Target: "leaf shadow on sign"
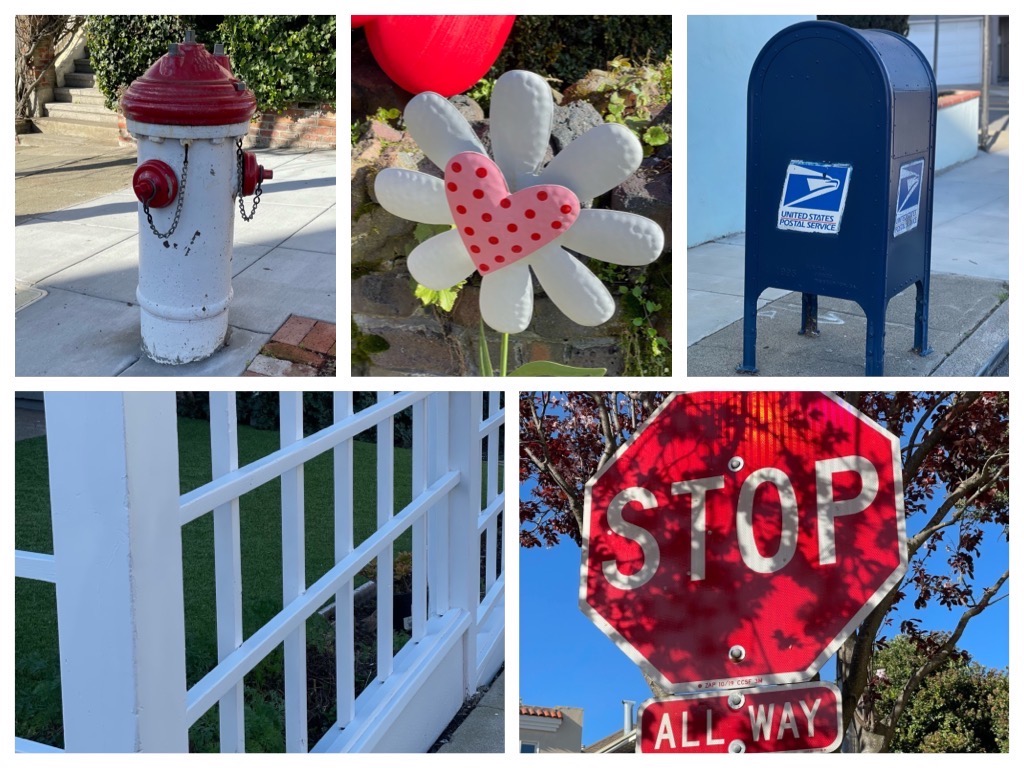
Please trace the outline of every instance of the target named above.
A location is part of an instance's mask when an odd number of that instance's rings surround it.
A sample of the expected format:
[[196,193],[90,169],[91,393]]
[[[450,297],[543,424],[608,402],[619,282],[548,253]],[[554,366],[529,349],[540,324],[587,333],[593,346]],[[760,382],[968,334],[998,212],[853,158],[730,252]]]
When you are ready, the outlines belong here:
[[[653,422],[646,425],[592,486],[587,602],[612,626],[619,646],[642,664],[662,672],[670,684],[801,671],[821,662],[821,651],[830,646],[894,568],[892,560],[875,556],[878,549],[892,550],[896,542],[895,524],[885,522],[879,499],[893,497],[892,446],[887,437],[838,402],[818,393],[713,392],[677,395]],[[846,456],[866,456],[874,466],[883,466],[874,500],[862,511],[832,517],[819,511],[818,486],[824,471],[816,462]],[[648,489],[657,504],[626,503],[622,520],[632,527],[613,531],[600,513],[624,487]],[[859,472],[840,470],[827,473],[834,502],[856,500],[865,491]],[[659,559],[655,574],[636,588],[620,589],[610,584],[602,569],[613,566],[626,579],[640,572],[652,557]],[[638,540],[637,530],[652,532],[658,551]],[[835,562],[827,562],[828,529],[834,538]],[[728,649],[742,644],[743,660],[731,661]]]

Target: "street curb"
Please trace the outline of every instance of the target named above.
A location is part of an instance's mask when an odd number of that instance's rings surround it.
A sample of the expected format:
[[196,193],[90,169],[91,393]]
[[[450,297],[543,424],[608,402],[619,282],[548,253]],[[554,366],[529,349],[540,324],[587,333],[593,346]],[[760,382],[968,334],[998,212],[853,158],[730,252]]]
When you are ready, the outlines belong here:
[[1006,358],[1008,354],[1009,300],[1001,303],[950,352],[948,357],[929,375],[933,376],[989,376]]
[[1008,338],[1003,344],[979,370],[976,375],[985,377],[992,376],[994,371],[1005,362],[1008,357],[1009,351],[1009,342]]

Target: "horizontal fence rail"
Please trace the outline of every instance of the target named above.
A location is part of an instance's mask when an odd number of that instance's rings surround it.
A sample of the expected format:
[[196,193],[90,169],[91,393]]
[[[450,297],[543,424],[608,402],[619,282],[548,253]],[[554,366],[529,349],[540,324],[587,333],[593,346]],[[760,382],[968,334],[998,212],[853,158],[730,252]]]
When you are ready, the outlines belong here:
[[[48,393],[46,397],[54,555],[16,550],[15,577],[56,584],[66,751],[187,751],[190,726],[216,708],[221,752],[245,752],[246,676],[280,646],[284,655],[284,741],[287,751],[426,751],[468,695],[498,672],[504,658],[504,489],[500,486],[505,416],[501,393],[379,392],[374,403],[355,412],[353,393],[334,392],[332,423],[306,436],[302,393],[280,392],[280,448],[241,467],[235,393],[210,393],[210,481],[186,493],[178,491],[178,438],[174,393]],[[280,480],[282,608],[247,637],[243,636],[242,531],[246,518],[245,494]],[[211,514],[217,662],[188,688],[185,681],[182,527]],[[337,721],[310,747],[307,704],[307,622],[328,604],[335,642]],[[322,454],[329,457],[333,483],[333,565],[307,585],[308,531],[305,464]],[[375,676],[360,693],[356,684],[356,577],[376,563]],[[356,439],[366,434],[376,440],[375,530],[355,541]],[[412,566],[406,641],[396,653],[392,628],[397,544],[405,534]],[[399,418],[412,427],[402,465],[411,468],[396,474],[395,427]],[[51,746],[16,737],[16,752],[61,751]],[[396,512],[395,493],[400,481],[411,500]]]

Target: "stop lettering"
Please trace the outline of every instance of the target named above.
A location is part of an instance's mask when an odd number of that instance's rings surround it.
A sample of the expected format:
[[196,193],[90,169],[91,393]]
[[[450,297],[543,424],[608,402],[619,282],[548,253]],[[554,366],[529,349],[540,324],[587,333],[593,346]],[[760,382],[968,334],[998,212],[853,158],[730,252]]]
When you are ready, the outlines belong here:
[[586,492],[581,607],[604,632],[667,688],[677,691],[740,687],[809,679],[906,570],[906,552],[898,440],[837,397],[821,393],[717,393],[677,395],[669,399],[589,484]]

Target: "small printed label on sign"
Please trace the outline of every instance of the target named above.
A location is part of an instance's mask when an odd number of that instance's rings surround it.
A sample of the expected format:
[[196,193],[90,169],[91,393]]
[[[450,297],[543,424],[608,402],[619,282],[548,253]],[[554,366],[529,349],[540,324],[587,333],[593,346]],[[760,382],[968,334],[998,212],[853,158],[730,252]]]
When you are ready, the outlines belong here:
[[696,690],[727,689],[750,687],[760,685],[765,681],[762,676],[755,677],[735,678],[731,678],[701,682],[696,685]]
[[777,229],[824,234],[838,234],[844,209],[853,166],[844,164],[829,164],[792,160],[788,166],[782,192],[777,225]]
[[920,159],[900,167],[900,174],[897,192],[896,212],[892,236],[897,237],[916,228],[919,218],[921,194],[923,183],[923,174],[924,160]]

